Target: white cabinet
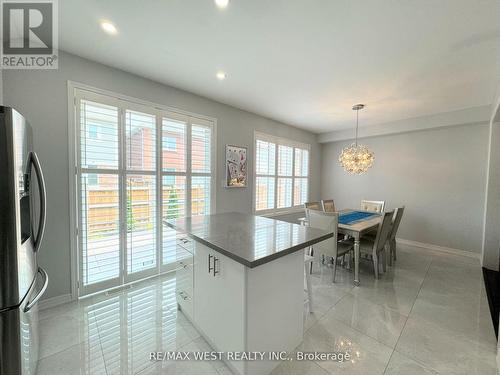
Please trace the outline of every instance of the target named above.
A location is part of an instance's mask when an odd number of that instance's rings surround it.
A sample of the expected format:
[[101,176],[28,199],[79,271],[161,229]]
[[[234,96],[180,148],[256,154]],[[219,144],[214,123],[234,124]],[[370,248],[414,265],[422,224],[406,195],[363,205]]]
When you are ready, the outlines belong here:
[[[245,283],[246,271],[243,265],[196,241],[195,245],[194,280],[194,321],[197,326],[219,351],[245,351]],[[244,362],[233,362],[234,366],[243,374]]]
[[[215,350],[224,352],[283,351],[291,351],[301,343],[303,334],[303,280],[304,264],[303,251],[296,252],[254,268],[249,268],[214,250],[198,242],[193,242],[194,262],[178,268],[178,290],[187,294],[178,295],[179,305]],[[267,375],[280,363],[276,361],[265,360],[263,361],[232,361],[226,362],[234,373],[242,375]],[[193,298],[183,298],[187,295]]]
[[181,237],[178,241],[176,248],[176,295],[177,302],[181,310],[185,314],[190,318],[193,319],[194,305],[193,296],[193,281],[194,273],[193,262],[192,241]]

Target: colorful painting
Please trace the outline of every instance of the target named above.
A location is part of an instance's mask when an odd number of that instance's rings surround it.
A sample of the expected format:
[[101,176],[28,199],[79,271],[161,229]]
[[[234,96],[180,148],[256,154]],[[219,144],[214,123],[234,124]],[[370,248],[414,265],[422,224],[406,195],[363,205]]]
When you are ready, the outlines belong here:
[[247,187],[247,148],[231,145],[226,145],[226,187]]

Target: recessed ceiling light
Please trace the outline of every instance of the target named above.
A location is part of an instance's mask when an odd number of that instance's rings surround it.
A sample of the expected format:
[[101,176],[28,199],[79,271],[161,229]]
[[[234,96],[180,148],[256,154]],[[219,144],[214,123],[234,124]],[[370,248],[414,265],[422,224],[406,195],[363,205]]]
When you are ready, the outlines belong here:
[[118,31],[114,24],[108,21],[101,21],[101,28],[107,33],[112,35],[116,35]]
[[216,5],[220,8],[223,9],[227,7],[229,3],[229,0],[214,0]]
[[218,71],[216,74],[217,79],[222,80],[224,80],[226,77],[226,73],[222,71]]

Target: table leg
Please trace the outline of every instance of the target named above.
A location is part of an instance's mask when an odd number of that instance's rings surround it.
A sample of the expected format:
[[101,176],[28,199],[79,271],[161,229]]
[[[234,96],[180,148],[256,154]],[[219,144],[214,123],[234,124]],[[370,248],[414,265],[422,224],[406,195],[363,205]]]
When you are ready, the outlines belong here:
[[[309,254],[310,256],[314,256],[314,250],[312,246],[309,249]],[[313,263],[315,262],[311,262],[310,265],[310,274],[312,274],[313,270]]]
[[354,284],[355,286],[359,286],[360,282],[359,281],[359,268],[360,248],[360,243],[359,236],[355,236],[354,249]]

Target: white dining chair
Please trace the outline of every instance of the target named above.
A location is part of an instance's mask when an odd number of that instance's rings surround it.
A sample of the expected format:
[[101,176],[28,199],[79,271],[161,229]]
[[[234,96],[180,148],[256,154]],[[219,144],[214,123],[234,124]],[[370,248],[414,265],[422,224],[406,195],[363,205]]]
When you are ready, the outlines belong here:
[[338,241],[338,219],[339,215],[338,212],[329,213],[313,210],[309,210],[308,214],[309,216],[309,227],[325,230],[333,233],[333,237],[318,243],[313,246],[314,254],[316,254],[332,258],[333,262],[332,273],[332,279],[335,283],[337,260],[338,258],[343,256],[353,250],[353,244],[349,241]]
[[332,199],[328,199],[330,200],[322,200],[321,202],[323,211],[326,212],[334,212],[336,211],[335,208],[334,200]]
[[[304,204],[305,210],[305,218],[300,218],[299,221],[300,225],[308,226],[309,224],[309,217],[308,210],[313,210],[322,211],[322,205],[320,201],[313,201],[309,202],[305,202]],[[311,255],[315,254],[311,247],[309,247],[308,252]],[[312,269],[313,265],[311,261],[310,266],[310,273],[312,273]]]
[[383,214],[383,218],[378,228],[375,238],[373,239],[369,237],[361,237],[360,242],[360,253],[366,255],[371,255],[374,270],[375,278],[379,279],[379,267],[381,263],[385,273],[386,269],[386,243],[391,230],[392,220],[395,211],[391,211]]
[[396,208],[393,221],[392,220],[391,230],[387,240],[389,248],[389,265],[392,265],[393,260],[396,261],[396,236],[402,217],[404,212],[405,206],[401,206],[403,207]]
[[323,209],[320,201],[312,201],[310,202],[306,202],[305,201],[304,206],[306,210],[308,209],[321,211]]
[[366,211],[381,213],[384,211],[385,203],[385,201],[378,201],[362,200],[361,203],[361,210]]
[[313,299],[311,282],[311,278],[310,274],[309,269],[312,264],[314,260],[314,257],[310,255],[306,254],[304,256],[304,263],[305,285],[305,290],[307,293],[307,298],[304,302],[304,305],[308,305],[309,312],[313,312]]
[[306,202],[304,203],[305,213],[305,221],[304,219],[300,219],[301,223],[301,225],[308,225],[309,218],[308,215],[308,210],[313,210],[322,211],[323,209],[322,205],[320,201],[314,201],[310,202]]

